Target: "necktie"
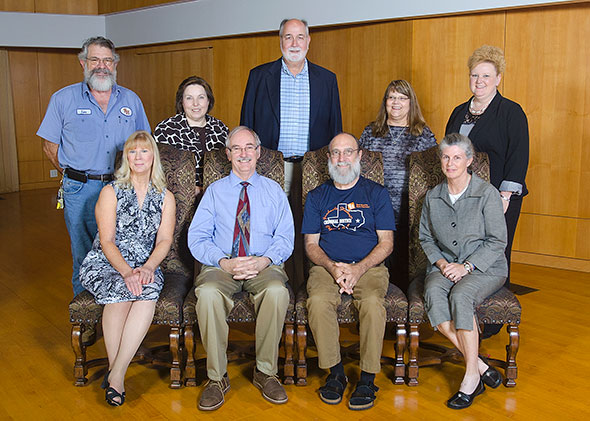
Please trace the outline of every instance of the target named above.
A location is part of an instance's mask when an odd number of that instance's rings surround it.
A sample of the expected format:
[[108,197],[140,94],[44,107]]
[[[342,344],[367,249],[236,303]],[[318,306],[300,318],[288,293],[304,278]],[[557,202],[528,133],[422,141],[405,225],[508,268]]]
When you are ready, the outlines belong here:
[[236,221],[235,223],[231,257],[249,256],[250,225],[250,206],[247,191],[248,182],[241,182],[242,188],[236,213]]

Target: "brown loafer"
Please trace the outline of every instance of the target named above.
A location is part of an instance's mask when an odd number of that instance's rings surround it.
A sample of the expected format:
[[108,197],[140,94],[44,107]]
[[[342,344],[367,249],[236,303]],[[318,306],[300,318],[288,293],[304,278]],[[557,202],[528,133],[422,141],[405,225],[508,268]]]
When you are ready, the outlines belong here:
[[224,402],[224,396],[230,388],[229,380],[226,373],[221,381],[217,381],[209,380],[205,386],[201,395],[198,405],[198,409],[205,411],[212,411],[218,409]]
[[270,402],[276,404],[282,404],[287,402],[288,398],[283,386],[276,375],[275,376],[271,376],[259,371],[255,367],[253,378],[253,384],[261,391],[264,398]]

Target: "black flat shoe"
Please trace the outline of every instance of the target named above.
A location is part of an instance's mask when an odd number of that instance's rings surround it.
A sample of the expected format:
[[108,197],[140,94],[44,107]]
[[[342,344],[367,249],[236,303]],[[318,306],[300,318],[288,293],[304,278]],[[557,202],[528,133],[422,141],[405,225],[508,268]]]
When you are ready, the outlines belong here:
[[106,389],[109,385],[108,381],[108,377],[110,373],[110,369],[109,371],[108,369],[104,377],[100,387],[103,389]]
[[466,394],[460,391],[459,391],[454,395],[447,401],[447,406],[452,409],[463,409],[468,407],[472,404],[475,397],[481,394],[485,391],[485,387],[481,379],[476,388],[472,394]]
[[323,402],[327,404],[334,405],[339,404],[342,400],[343,394],[348,382],[347,376],[335,375],[331,374],[327,377],[325,385],[320,388],[319,391],[320,398]]
[[481,379],[485,385],[495,389],[502,383],[502,375],[492,366],[488,365],[488,369],[481,375]]
[[[125,401],[125,396],[126,396],[125,392],[121,393],[117,392],[114,388],[109,386],[106,391],[105,395],[105,399],[108,404],[115,407],[123,405]],[[120,401],[113,400],[119,397]]]

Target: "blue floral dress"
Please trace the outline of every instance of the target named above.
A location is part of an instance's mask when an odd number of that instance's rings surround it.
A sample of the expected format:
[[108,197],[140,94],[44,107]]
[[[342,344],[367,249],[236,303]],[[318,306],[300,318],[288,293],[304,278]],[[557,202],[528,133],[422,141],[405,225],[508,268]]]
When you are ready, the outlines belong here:
[[[140,208],[134,188],[125,188],[111,184],[115,191],[117,200],[115,243],[127,263],[133,268],[142,266],[148,259],[154,248],[156,236],[160,225],[165,191],[159,192],[150,184],[147,194]],[[121,274],[113,268],[101,249],[99,234],[98,232],[93,243],[92,249],[87,255],[80,268],[80,279],[83,287],[93,294],[97,303],[106,304],[139,300],[157,300],[164,283],[162,271],[158,267],[154,275],[154,282],[142,286],[142,293],[138,296],[133,295],[128,289]]]

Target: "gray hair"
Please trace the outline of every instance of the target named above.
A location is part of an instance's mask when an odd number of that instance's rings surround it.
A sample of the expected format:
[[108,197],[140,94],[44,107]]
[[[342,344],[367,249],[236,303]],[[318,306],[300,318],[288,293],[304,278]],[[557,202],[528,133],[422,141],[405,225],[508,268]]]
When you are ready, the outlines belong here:
[[309,28],[308,23],[305,19],[293,18],[286,18],[288,19],[283,19],[280,24],[279,31],[279,36],[281,37],[283,36],[283,32],[284,26],[288,21],[293,20],[297,20],[304,24],[306,32],[306,35],[309,36]]
[[233,129],[232,129],[227,138],[225,143],[225,147],[229,149],[230,147],[230,142],[232,137],[239,132],[245,130],[249,132],[252,135],[256,142],[257,147],[258,146],[262,145],[259,137],[254,130],[253,130],[246,126],[238,126]]
[[474,148],[471,141],[468,137],[458,133],[450,133],[444,137],[439,145],[439,154],[442,154],[443,150],[448,147],[453,146],[457,146],[461,148],[465,152],[467,159],[473,158],[474,154]]
[[101,36],[95,36],[97,37],[92,37],[85,40],[82,46],[81,50],[78,55],[78,59],[82,61],[86,60],[88,56],[88,50],[89,46],[93,45],[97,45],[101,47],[107,48],[111,50],[115,62],[119,62],[120,56],[116,53],[114,44],[111,40]]

